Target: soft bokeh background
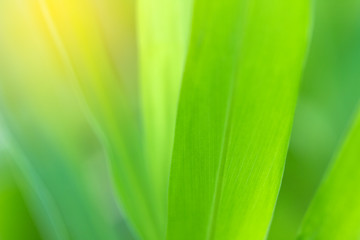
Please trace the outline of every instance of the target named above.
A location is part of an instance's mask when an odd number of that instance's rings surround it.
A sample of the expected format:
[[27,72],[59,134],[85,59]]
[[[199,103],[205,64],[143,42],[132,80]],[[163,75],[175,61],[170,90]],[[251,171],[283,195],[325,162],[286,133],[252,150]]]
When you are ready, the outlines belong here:
[[[58,211],[69,213],[76,210],[84,219],[99,218],[107,225],[100,231],[107,231],[109,239],[133,239],[132,231],[122,216],[120,208],[115,202],[111,182],[102,147],[76,102],[78,98],[69,92],[70,87],[61,85],[64,89],[53,90],[52,86],[44,86],[45,91],[29,97],[27,88],[31,88],[19,80],[28,77],[8,67],[17,60],[9,58],[11,50],[4,48],[7,43],[4,39],[0,57],[1,69],[0,79],[2,87],[8,86],[0,91],[8,97],[0,103],[1,118],[0,139],[0,239],[38,239],[49,234],[43,229],[50,227],[39,218],[39,207],[34,202],[31,192],[33,187],[28,181],[34,177],[23,173],[29,171],[39,176],[49,190],[49,195],[61,199]],[[303,80],[296,112],[294,125],[284,177],[269,236],[271,240],[294,239],[303,216],[330,160],[338,147],[350,123],[360,97],[360,0],[316,0],[314,4],[313,34],[307,61],[304,68]],[[107,5],[97,0],[100,19],[105,23],[119,22],[119,25],[104,24],[105,38],[111,49],[115,65],[121,72],[125,83],[131,85],[130,89],[136,89],[138,85],[137,46],[134,1],[123,0],[117,5]],[[53,130],[54,125],[57,138],[70,152],[57,155],[59,159],[52,159],[57,165],[48,165],[46,159],[55,156],[54,151],[58,148],[57,143],[45,133]],[[69,198],[79,201],[78,210],[67,204]],[[2,30],[9,27],[23,27],[1,21]],[[41,103],[42,109],[31,109],[32,101]],[[87,226],[76,226],[80,228],[74,234],[84,234]],[[3,80],[10,75],[18,79],[18,83]],[[41,118],[45,108],[51,116],[47,118]],[[90,208],[95,215],[89,216],[83,212]],[[33,73],[34,69],[31,65],[25,72]],[[71,161],[64,161],[67,155],[72,155]],[[44,146],[38,143],[45,139],[48,144]],[[118,43],[113,39],[123,39],[118,48]],[[45,70],[42,76],[45,80],[48,74]],[[39,52],[39,57],[48,53]],[[47,97],[53,100],[44,102]],[[74,181],[76,186],[71,186]]]

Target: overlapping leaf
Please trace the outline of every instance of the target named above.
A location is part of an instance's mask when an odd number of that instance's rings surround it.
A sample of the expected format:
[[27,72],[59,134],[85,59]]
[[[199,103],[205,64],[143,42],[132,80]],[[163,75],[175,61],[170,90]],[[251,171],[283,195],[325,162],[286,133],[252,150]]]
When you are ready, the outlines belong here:
[[360,239],[360,189],[359,189],[360,175],[360,107],[353,125],[341,150],[331,166],[313,200],[304,219],[298,239],[351,239]]

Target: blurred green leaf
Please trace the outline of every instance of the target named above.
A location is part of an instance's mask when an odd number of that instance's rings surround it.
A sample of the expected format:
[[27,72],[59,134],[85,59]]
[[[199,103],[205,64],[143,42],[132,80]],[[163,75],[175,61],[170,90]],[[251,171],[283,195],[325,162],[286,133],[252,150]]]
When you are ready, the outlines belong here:
[[300,75],[307,46],[310,2],[306,1],[265,0],[251,1],[204,1],[195,1],[190,48],[187,59],[180,97],[176,127],[174,149],[170,177],[169,202],[168,239],[262,239],[266,236],[276,200],[281,180],[297,95]]
[[311,204],[304,219],[298,239],[360,239],[360,191],[358,185],[360,181],[360,146],[360,107],[353,126],[349,132],[347,138],[334,162],[330,167]]
[[158,0],[139,0],[137,3],[137,8],[140,73],[140,80],[145,140],[145,149],[147,161],[147,167],[149,170],[151,179],[155,185],[154,192],[156,199],[158,213],[162,218],[162,222],[163,236],[165,236],[167,212],[167,194],[171,154],[173,143],[175,127],[175,120],[181,79],[187,51],[191,17],[192,0],[172,0],[168,1]]

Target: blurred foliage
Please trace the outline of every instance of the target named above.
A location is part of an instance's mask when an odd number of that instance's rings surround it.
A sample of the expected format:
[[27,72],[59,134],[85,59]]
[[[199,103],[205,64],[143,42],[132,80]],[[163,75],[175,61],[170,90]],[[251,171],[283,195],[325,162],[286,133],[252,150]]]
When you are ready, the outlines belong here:
[[[0,4],[0,228],[0,239],[10,240],[19,239],[134,239],[137,235],[123,214],[124,208],[116,199],[115,185],[131,211],[130,218],[136,219],[143,224],[146,234],[163,234],[164,219],[148,220],[155,218],[163,218],[164,189],[158,192],[159,196],[150,196],[156,185],[163,186],[167,184],[167,170],[172,134],[167,131],[173,127],[179,78],[175,75],[181,72],[187,33],[185,27],[188,23],[187,1],[174,1],[169,11],[164,7],[158,17],[155,7],[150,12],[151,0],[141,0],[143,12],[149,13],[141,18],[135,14],[135,0],[90,0],[91,8],[85,0],[77,1],[77,7],[91,22],[84,18],[80,25],[72,26],[72,20],[66,23],[79,30],[75,35],[64,26],[62,34],[68,38],[67,47],[73,50],[72,60],[80,67],[85,60],[92,68],[81,68],[80,85],[91,109],[84,109],[86,104],[78,100],[81,93],[69,83],[68,66],[59,64],[63,60],[50,36],[41,14],[42,9],[36,3],[53,2],[60,19],[74,19],[81,18],[73,7],[70,17],[64,6],[71,6],[73,0],[55,1],[2,0]],[[277,240],[295,239],[303,217],[328,165],[345,134],[360,98],[360,0],[314,0],[312,38],[305,67],[283,180],[268,239]],[[168,76],[175,79],[171,86],[171,94],[162,88],[162,95],[142,84],[147,81],[146,76],[151,80],[159,71],[165,73],[161,81],[167,83]],[[155,158],[159,167],[141,180],[141,190],[133,189],[132,177],[144,176],[140,170],[146,172]],[[146,208],[155,204],[162,213],[152,212],[145,218],[139,202]],[[139,49],[147,43],[165,52],[151,51],[139,56]],[[157,132],[158,122],[151,122],[152,111],[157,113],[161,126],[165,124],[167,130]],[[87,75],[97,76],[92,83],[105,88],[90,91]],[[174,14],[179,3],[186,3],[180,6],[186,19],[183,23]],[[106,110],[99,102],[110,100],[123,101]],[[83,46],[81,41],[73,45],[72,38],[76,39],[77,34],[88,41]],[[99,129],[98,122],[115,126],[121,124],[118,128]],[[107,74],[114,79],[107,87],[103,80]],[[152,27],[157,27],[158,36],[151,40]],[[102,31],[93,40],[94,25]],[[113,172],[117,179],[111,178],[109,166],[118,167]],[[109,145],[100,132],[111,135]],[[97,41],[104,43],[108,47],[96,49]],[[173,29],[166,19],[180,23]],[[164,27],[175,35],[162,35]],[[159,142],[152,142],[151,134],[156,134]],[[85,12],[93,10],[96,16],[89,17]],[[148,66],[139,66],[142,60],[150,62]],[[125,152],[132,156],[141,156],[134,162]],[[141,114],[148,116],[145,123],[141,122]],[[145,200],[138,192],[148,191]],[[173,72],[166,72],[168,64],[173,66]],[[152,152],[149,159],[145,159],[144,152]],[[161,41],[166,41],[167,49],[161,48]],[[132,138],[121,136],[134,134],[133,129],[137,132]],[[143,42],[138,42],[137,34],[141,35]],[[171,44],[178,40],[176,50]],[[161,230],[153,229],[152,225],[160,226]],[[155,106],[162,102],[162,110]],[[124,88],[117,92],[119,84]],[[128,165],[123,164],[128,156]],[[110,153],[112,160],[107,162]],[[111,62],[110,68],[105,62]]]

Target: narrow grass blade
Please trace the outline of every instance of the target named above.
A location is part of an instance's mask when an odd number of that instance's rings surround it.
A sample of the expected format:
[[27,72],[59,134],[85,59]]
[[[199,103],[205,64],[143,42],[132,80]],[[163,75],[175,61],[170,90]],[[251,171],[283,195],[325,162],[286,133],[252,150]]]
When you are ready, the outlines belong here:
[[300,76],[307,44],[309,17],[309,1],[297,0],[293,1],[279,0],[274,1],[260,0],[251,0],[209,1],[195,1],[190,48],[187,59],[180,96],[170,177],[169,198],[168,239],[264,239],[271,219],[282,176],[297,95]]
[[359,190],[360,177],[360,107],[353,125],[349,132],[346,140],[343,145],[334,162],[330,168],[319,188],[305,216],[298,239],[316,239],[320,240],[325,239],[360,239],[360,188]]
[[175,127],[175,120],[181,79],[189,40],[192,0],[139,0],[137,3],[138,34],[140,71],[140,81],[142,101],[142,108],[145,136],[145,149],[147,161],[147,168],[149,169],[151,178],[154,183],[154,193],[156,197],[157,211],[162,216],[163,234],[165,235],[166,228],[167,208],[167,194],[171,155],[173,143]]

